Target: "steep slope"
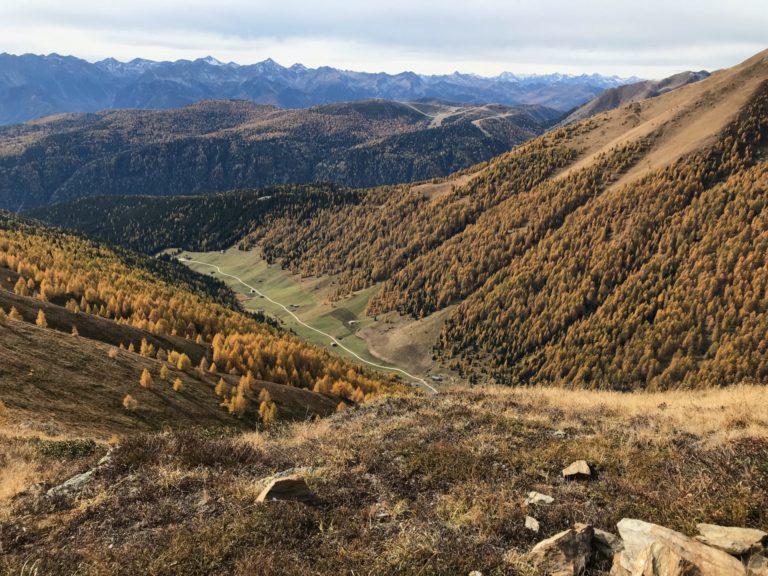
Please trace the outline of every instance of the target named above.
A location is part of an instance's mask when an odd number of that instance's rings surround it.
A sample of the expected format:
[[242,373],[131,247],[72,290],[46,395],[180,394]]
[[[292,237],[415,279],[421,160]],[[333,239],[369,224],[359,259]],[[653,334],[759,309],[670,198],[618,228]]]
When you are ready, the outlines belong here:
[[[369,308],[374,314],[391,310],[423,316],[457,302],[463,303],[449,315],[437,351],[451,364],[478,377],[489,367],[496,381],[624,388],[721,385],[745,380],[768,381],[768,358],[757,337],[766,309],[762,284],[765,155],[768,54],[762,53],[740,65],[641,104],[614,110],[542,137],[446,185],[443,193],[425,197],[423,188],[403,189],[401,195],[371,196],[355,210],[321,213],[313,224],[294,234],[289,224],[258,231],[253,240],[269,255],[306,274],[337,274],[343,285],[352,290],[383,281]],[[625,332],[626,322],[604,316],[616,305],[615,314],[637,321],[636,331]],[[742,232],[738,244],[725,242],[736,229]],[[715,251],[702,267],[702,250]],[[711,276],[721,278],[707,291]],[[736,261],[725,254],[736,249]],[[661,276],[649,284],[651,273]]]
[[51,114],[122,108],[155,109],[179,107],[210,99],[237,99],[290,108],[300,108],[329,103],[378,98],[401,101],[437,99],[468,104],[495,102],[507,105],[544,105],[565,112],[587,101],[604,90],[634,80],[596,75],[573,76],[558,74],[535,76],[517,76],[507,73],[494,78],[485,78],[469,74],[426,76],[408,72],[396,74],[353,72],[324,66],[314,69],[297,64],[286,68],[269,59],[253,65],[222,63],[211,57],[171,62],[157,62],[139,59],[123,63],[111,58],[95,63],[68,56],[53,54],[46,56],[0,54],[0,124],[20,122]]
[[[340,402],[360,402],[384,385],[377,376],[303,342],[234,308],[216,303],[207,293],[218,294],[216,290],[199,290],[205,283],[179,265],[136,256],[0,212],[0,334],[3,343],[0,367],[0,394],[13,419],[38,425],[47,422],[68,430],[83,430],[100,434],[173,426],[204,425],[256,426],[275,403],[278,418],[300,418],[332,412]],[[154,380],[154,385],[138,385],[145,368]],[[139,406],[123,406],[126,393],[134,397]],[[264,387],[273,395],[269,400],[260,396]],[[184,390],[171,388],[178,377]]]
[[303,275],[332,275],[341,294],[380,284],[368,306],[369,314],[400,313],[419,318],[450,308],[434,352],[443,361],[472,380],[625,389],[727,385],[745,381],[768,382],[768,354],[761,342],[768,305],[765,298],[765,246],[766,134],[768,130],[768,51],[739,65],[643,102],[633,103],[547,133],[495,159],[441,181],[370,190],[352,205],[321,207],[309,220],[286,213],[257,228],[239,243],[242,248],[258,247],[267,258]]
[[576,122],[606,111],[621,107],[629,103],[637,102],[669,92],[691,83],[697,82],[709,76],[709,72],[703,71],[697,72],[684,72],[659,80],[647,80],[608,89],[567,116],[560,124],[565,125]]
[[[443,176],[496,155],[543,132],[560,114],[544,107],[469,107],[433,102],[428,113],[411,104],[377,101],[329,105],[303,110],[288,110],[242,102],[205,102],[173,111],[118,111],[84,115],[64,115],[0,129],[0,207],[17,210],[94,195],[169,195],[228,190],[284,183],[327,182],[355,186],[370,186]],[[435,122],[438,115],[446,121]]]

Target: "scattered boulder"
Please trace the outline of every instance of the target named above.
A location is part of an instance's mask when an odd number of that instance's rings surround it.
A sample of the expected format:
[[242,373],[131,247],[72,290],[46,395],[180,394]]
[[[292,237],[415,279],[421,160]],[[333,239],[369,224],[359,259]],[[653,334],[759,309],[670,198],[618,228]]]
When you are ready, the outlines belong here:
[[257,498],[257,502],[279,501],[280,500],[289,501],[310,502],[314,500],[314,495],[309,488],[304,478],[299,475],[290,475],[276,478],[270,481],[268,485],[264,488]]
[[768,533],[755,529],[735,527],[726,527],[710,524],[703,524],[696,524],[699,534],[695,539],[701,542],[724,551],[730,554],[739,556],[755,552],[759,552],[763,547],[762,543],[768,538]]
[[530,491],[525,501],[526,505],[549,505],[554,502],[554,498],[550,496],[534,491]]
[[577,524],[572,528],[566,530],[536,544],[529,554],[529,560],[540,570],[550,576],[579,576],[584,573],[592,557],[592,543],[594,531],[591,526]]
[[567,480],[583,480],[591,478],[592,474],[591,466],[584,460],[579,460],[572,463],[567,467],[562,470],[562,476]]
[[605,558],[610,559],[614,558],[615,555],[623,551],[624,547],[622,540],[617,536],[609,532],[595,528],[593,543],[595,550]]
[[[737,559],[722,551],[711,547],[677,532],[661,526],[639,520],[624,518],[617,525],[625,549],[618,555],[619,566],[633,576],[646,576],[674,574],[676,576],[688,575],[705,576],[747,576],[743,566]],[[661,566],[667,568],[674,565],[680,567],[683,572],[659,572]],[[675,563],[677,556],[683,561]],[[617,570],[613,574],[623,574]],[[654,549],[652,544],[658,544]]]
[[471,571],[468,576],[483,576],[482,572],[475,570],[473,571]]
[[530,530],[536,533],[538,533],[540,529],[540,525],[537,519],[530,516],[525,516],[525,528]]
[[749,560],[747,566],[747,576],[768,576],[768,558],[762,554],[754,554]]
[[58,496],[67,494],[81,489],[84,485],[90,481],[96,469],[92,469],[77,475],[69,479],[63,483],[48,490],[47,493],[48,496]]

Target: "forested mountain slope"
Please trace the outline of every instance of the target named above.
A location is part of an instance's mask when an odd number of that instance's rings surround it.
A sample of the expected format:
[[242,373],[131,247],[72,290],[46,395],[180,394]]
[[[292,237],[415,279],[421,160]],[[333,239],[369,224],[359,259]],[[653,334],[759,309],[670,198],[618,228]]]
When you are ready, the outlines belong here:
[[375,100],[297,110],[287,110],[240,101],[210,101],[175,110],[153,111],[128,110],[55,116],[25,124],[0,128],[0,208],[18,210],[95,195],[169,195],[219,191],[287,183],[329,182],[359,187],[419,180],[441,176],[488,159],[545,131],[561,114],[545,107],[463,106],[434,102],[400,103]]
[[299,225],[306,223],[321,209],[338,209],[358,203],[365,197],[366,191],[342,188],[334,185],[285,185],[277,187],[189,196],[102,196],[77,199],[73,202],[42,207],[29,211],[29,215],[66,228],[75,229],[91,237],[149,254],[155,254],[167,248],[181,247],[197,251],[221,249],[231,246],[261,227],[269,227],[274,219],[289,217]]
[[[106,432],[188,425],[224,424],[253,428],[265,417],[299,418],[332,412],[340,402],[359,402],[384,385],[378,377],[239,311],[221,282],[198,276],[178,264],[141,257],[0,212],[0,332],[1,336],[0,393],[10,414],[30,422],[53,421],[71,428]],[[274,398],[263,397],[263,388]]]
[[382,283],[369,305],[369,313],[395,311],[421,318],[453,305],[436,347],[437,356],[472,379],[491,379],[505,383],[614,388],[661,388],[735,384],[742,381],[768,382],[768,353],[764,341],[768,311],[766,254],[767,222],[768,51],[735,67],[641,103],[633,103],[543,135],[499,157],[440,182],[374,189],[347,205],[319,206],[310,219],[281,213],[241,241],[243,247],[258,246],[268,258],[305,275],[334,275],[342,293]]

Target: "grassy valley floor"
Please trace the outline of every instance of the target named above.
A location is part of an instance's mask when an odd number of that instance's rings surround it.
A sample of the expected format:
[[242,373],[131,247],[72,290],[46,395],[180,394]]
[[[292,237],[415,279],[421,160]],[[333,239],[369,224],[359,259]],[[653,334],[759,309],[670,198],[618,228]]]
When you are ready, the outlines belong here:
[[[393,368],[400,368],[426,380],[438,388],[455,378],[432,360],[432,348],[446,315],[446,310],[416,322],[392,313],[372,317],[365,314],[367,303],[380,286],[376,285],[334,302],[328,297],[335,286],[332,278],[302,278],[281,268],[279,264],[268,264],[256,250],[245,251],[232,248],[223,252],[183,252],[179,256],[184,263],[197,272],[215,275],[228,284],[240,297],[246,309],[254,311],[260,310],[277,320],[304,340],[327,348],[348,359],[356,360],[352,355],[332,343],[329,339],[300,324],[281,307],[260,296],[235,279],[221,275],[209,265],[219,266],[223,272],[239,278],[274,300],[286,306],[304,322],[334,337],[365,360]],[[187,257],[204,263],[190,262]]]

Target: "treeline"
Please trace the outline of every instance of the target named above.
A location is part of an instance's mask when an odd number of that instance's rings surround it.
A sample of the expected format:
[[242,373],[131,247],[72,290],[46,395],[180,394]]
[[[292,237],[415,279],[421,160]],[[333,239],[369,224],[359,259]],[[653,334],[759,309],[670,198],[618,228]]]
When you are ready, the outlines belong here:
[[[155,334],[180,336],[212,349],[212,354],[199,369],[214,373],[230,374],[335,394],[358,402],[378,390],[383,383],[376,375],[249,317],[215,302],[209,297],[185,288],[183,282],[171,283],[156,276],[146,266],[133,266],[130,258],[99,243],[53,229],[45,228],[0,211],[0,269],[11,269],[19,275],[13,291],[22,296],[29,296],[64,306],[73,314],[91,314]],[[142,354],[164,358],[185,356],[181,350],[140,350]],[[184,369],[191,368],[188,357]],[[170,267],[170,263],[160,263],[161,267]]]
[[77,200],[71,203],[44,207],[29,211],[28,215],[56,225],[82,232],[88,236],[144,253],[153,254],[167,248],[178,248],[200,251],[228,248],[260,227],[272,225],[274,221],[289,217],[297,226],[308,220],[319,210],[331,208],[338,209],[360,202],[364,193],[331,185],[286,185],[277,187],[195,196],[150,197],[146,196],[104,196]]

